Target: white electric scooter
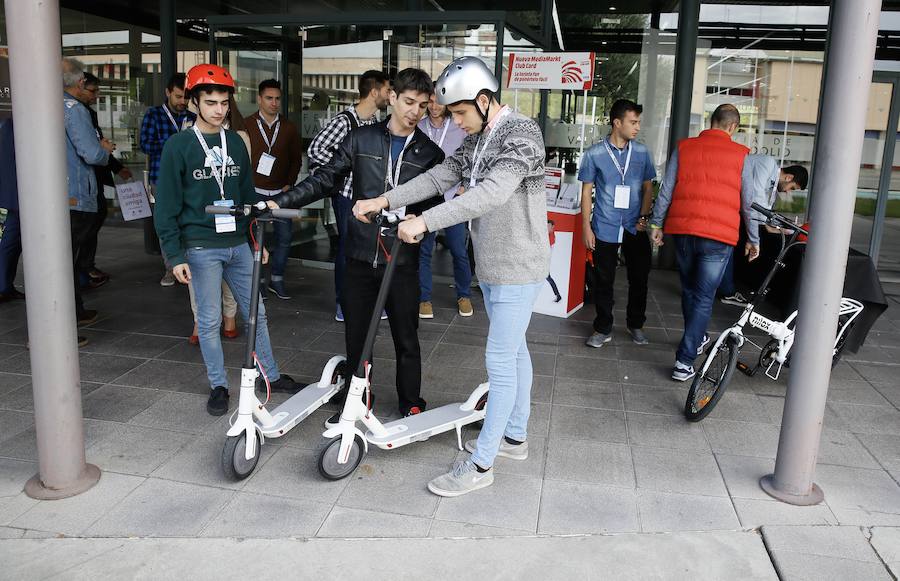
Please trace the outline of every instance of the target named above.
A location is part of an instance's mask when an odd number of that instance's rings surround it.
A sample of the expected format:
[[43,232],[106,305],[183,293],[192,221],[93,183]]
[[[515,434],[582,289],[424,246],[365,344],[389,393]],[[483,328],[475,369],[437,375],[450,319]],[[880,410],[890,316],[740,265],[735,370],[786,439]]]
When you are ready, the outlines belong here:
[[[410,443],[427,440],[432,436],[455,429],[459,450],[463,449],[461,430],[463,426],[484,420],[489,386],[487,382],[480,384],[465,402],[450,404],[384,424],[373,414],[370,379],[371,365],[370,360],[378,327],[396,265],[393,259],[400,250],[401,240],[397,235],[389,252],[384,252],[387,262],[358,366],[350,382],[349,391],[337,425],[326,430],[323,435],[331,439],[324,444],[317,461],[318,470],[326,479],[337,480],[352,474],[367,452],[369,443],[386,450],[395,449]],[[397,219],[393,216],[376,215],[372,221],[380,228],[379,235],[383,238],[386,233],[393,233],[396,237]],[[358,421],[368,430],[364,433],[355,426]],[[386,227],[381,225],[386,222],[392,225]]]
[[241,375],[241,383],[237,415],[228,431],[222,454],[222,463],[225,474],[231,479],[240,480],[250,476],[259,461],[260,446],[266,438],[276,438],[281,437],[338,393],[344,386],[344,356],[334,356],[327,363],[318,382],[308,385],[270,412],[266,408],[270,394],[268,379],[262,373],[267,389],[266,402],[261,402],[256,395],[257,378],[261,375],[257,368],[255,349],[262,249],[264,240],[264,224],[276,218],[293,218],[302,215],[300,210],[280,209],[270,210],[263,201],[257,204],[234,207],[206,206],[207,214],[243,216],[251,216],[254,241],[254,260],[251,287],[250,319],[248,325],[245,360]]

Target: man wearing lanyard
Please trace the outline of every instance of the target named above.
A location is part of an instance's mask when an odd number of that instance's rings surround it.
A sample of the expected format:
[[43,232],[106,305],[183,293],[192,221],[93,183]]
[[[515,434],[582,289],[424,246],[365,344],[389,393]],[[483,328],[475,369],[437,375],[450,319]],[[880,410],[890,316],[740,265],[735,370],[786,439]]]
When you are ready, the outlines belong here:
[[626,327],[635,345],[645,345],[649,342],[642,329],[645,321],[649,274],[651,263],[651,248],[646,229],[652,203],[653,190],[652,181],[656,176],[653,162],[646,147],[634,140],[639,132],[642,106],[624,98],[613,103],[610,112],[611,131],[608,137],[585,152],[578,175],[582,185],[583,238],[586,247],[593,252],[595,278],[593,293],[596,311],[592,334],[585,343],[591,347],[599,348],[612,339],[614,295],[613,289],[620,246],[625,259],[629,288],[626,315]]
[[[354,201],[381,195],[385,190],[414,178],[443,160],[443,151],[416,126],[426,110],[433,87],[432,79],[421,69],[407,68],[397,74],[390,97],[393,113],[387,120],[351,131],[334,152],[332,160],[287,192],[276,197],[268,204],[272,207],[301,207],[326,197],[352,173],[352,193]],[[419,292],[418,277],[419,254],[417,245],[402,245],[398,255],[393,256],[396,267],[387,298],[386,310],[396,354],[396,384],[400,414],[405,416],[423,412],[427,403],[421,398],[421,356],[417,333]],[[391,248],[392,240],[380,241],[378,227],[351,219],[347,225],[345,286],[341,306],[345,321],[345,339],[348,368],[356,370],[387,263],[384,248]],[[420,214],[428,205],[419,204],[397,209],[399,216]],[[336,424],[340,417],[340,411],[325,423],[329,426]],[[378,384],[378,368],[376,364],[374,382]]]
[[492,485],[494,478],[492,467],[496,456],[524,461],[528,456],[527,428],[533,372],[525,337],[535,301],[549,273],[549,247],[544,173],[545,147],[539,126],[532,120],[497,102],[498,81],[480,58],[467,56],[452,61],[439,76],[434,90],[440,103],[449,107],[455,123],[469,135],[456,153],[423,175],[376,198],[357,202],[353,209],[356,219],[365,223],[372,211],[395,209],[443,195],[452,185],[462,182],[468,186],[465,193],[400,224],[399,237],[409,244],[419,235],[471,220],[477,274],[490,324],[484,356],[490,385],[484,424],[477,439],[465,443],[472,456],[455,464],[451,470],[428,483],[431,493],[452,498]]
[[[471,287],[472,275],[467,252],[467,231],[466,224],[460,223],[444,229],[446,242],[453,258],[454,280],[459,315],[465,317],[472,316]],[[428,104],[428,113],[418,125],[443,151],[448,157],[454,154],[466,137],[466,133],[453,122],[446,107],[437,102],[433,94]],[[419,276],[421,294],[420,298],[419,317],[423,319],[433,319],[431,262],[437,233],[428,233],[421,242]],[[445,200],[450,200],[458,194],[460,184],[456,184],[444,193]]]
[[[150,199],[153,203],[160,169],[161,156],[166,141],[173,135],[181,130],[184,125],[192,124],[195,119],[195,115],[187,110],[187,99],[185,95],[185,73],[177,73],[169,79],[165,92],[166,100],[162,105],[148,109],[142,121],[139,142],[140,148],[148,157],[148,175]],[[163,287],[174,286],[175,280],[171,269],[171,265],[163,254],[166,271],[160,282]]]
[[[269,79],[259,83],[257,100],[259,111],[246,119],[251,146],[251,158],[255,190],[261,200],[266,200],[289,189],[296,181],[301,168],[301,153],[300,137],[295,124],[280,115],[282,91],[280,81]],[[273,223],[274,241],[271,259],[271,270],[268,288],[276,297],[286,300],[291,298],[286,292],[284,284],[284,273],[291,246],[292,224],[290,220],[278,219]]]
[[[245,217],[206,215],[205,206],[214,204],[228,207],[256,202],[249,156],[242,139],[237,133],[223,128],[235,82],[226,70],[212,64],[201,64],[192,68],[187,75],[186,87],[199,114],[194,128],[173,136],[164,147],[160,167],[155,225],[163,249],[173,266],[174,277],[182,284],[192,283],[196,299],[199,340],[211,390],[207,406],[208,413],[217,417],[228,411],[228,384],[220,335],[222,316],[221,290],[223,278],[231,290],[245,321],[249,320],[250,292],[253,264],[250,243],[249,220]],[[300,388],[290,377],[280,374],[271,350],[264,304],[260,301],[257,316],[256,352],[263,372],[269,379],[272,390],[294,393]]]

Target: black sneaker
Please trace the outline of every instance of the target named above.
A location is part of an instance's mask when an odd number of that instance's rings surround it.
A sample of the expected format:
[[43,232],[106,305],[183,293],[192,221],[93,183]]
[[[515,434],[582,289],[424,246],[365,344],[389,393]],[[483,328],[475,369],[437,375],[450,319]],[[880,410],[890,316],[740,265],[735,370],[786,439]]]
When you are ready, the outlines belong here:
[[273,280],[268,283],[268,290],[274,294],[278,298],[284,300],[290,300],[291,298],[286,292],[283,280],[277,281]]
[[302,387],[293,380],[289,375],[281,374],[278,380],[270,382],[271,392],[279,392],[293,394],[297,393]]
[[329,429],[333,428],[337,426],[340,420],[341,415],[342,411],[338,411],[325,421],[325,429]]
[[207,404],[207,410],[210,415],[215,416],[221,416],[227,413],[229,396],[227,388],[220,386],[211,390],[211,392]]

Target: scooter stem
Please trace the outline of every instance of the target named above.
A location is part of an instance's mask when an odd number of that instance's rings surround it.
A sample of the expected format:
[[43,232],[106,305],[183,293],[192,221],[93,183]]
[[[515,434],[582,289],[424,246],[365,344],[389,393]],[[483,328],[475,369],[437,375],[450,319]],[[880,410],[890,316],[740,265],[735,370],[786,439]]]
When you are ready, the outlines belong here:
[[[354,375],[359,378],[366,378],[366,363],[370,361],[379,324],[389,291],[396,264],[396,258],[403,240],[397,235],[386,258],[386,268],[379,290],[359,362]],[[377,235],[381,236],[380,229]]]
[[255,364],[253,356],[255,349],[256,338],[257,320],[260,296],[259,281],[260,281],[262,250],[264,247],[264,224],[258,220],[253,220],[254,237],[258,248],[253,251],[253,262],[250,299],[246,348],[244,369],[255,369]]

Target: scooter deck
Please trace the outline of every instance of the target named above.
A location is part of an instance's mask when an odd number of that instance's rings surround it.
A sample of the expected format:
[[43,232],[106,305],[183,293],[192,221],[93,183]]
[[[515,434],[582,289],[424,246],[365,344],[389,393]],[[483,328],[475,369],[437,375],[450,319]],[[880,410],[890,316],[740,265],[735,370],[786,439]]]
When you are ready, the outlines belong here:
[[282,436],[333,397],[344,384],[330,384],[324,387],[320,387],[318,382],[308,385],[276,408],[271,413],[274,423],[268,426],[260,426],[263,436],[270,438],[276,438]]
[[382,449],[393,449],[413,442],[428,440],[431,436],[452,430],[483,419],[485,414],[485,410],[462,409],[463,403],[454,403],[426,411],[422,413],[403,418],[384,424],[388,434],[382,438],[376,437],[370,430],[366,434],[366,440]]

